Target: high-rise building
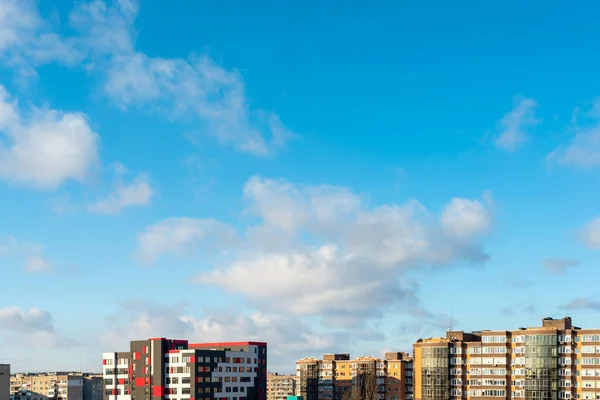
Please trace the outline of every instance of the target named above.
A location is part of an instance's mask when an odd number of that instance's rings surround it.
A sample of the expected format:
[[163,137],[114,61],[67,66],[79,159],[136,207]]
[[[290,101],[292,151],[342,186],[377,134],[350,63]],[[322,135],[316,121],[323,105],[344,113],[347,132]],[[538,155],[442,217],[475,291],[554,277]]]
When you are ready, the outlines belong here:
[[395,352],[386,354],[383,359],[369,356],[351,359],[349,354],[325,354],[323,359],[305,358],[296,362],[297,378],[297,394],[303,396],[305,400],[321,400],[327,399],[344,400],[358,398],[369,400],[412,400],[413,396],[412,365],[412,358],[405,353]]
[[83,400],[83,378],[81,374],[64,372],[57,372],[54,373],[16,374],[10,377],[10,391],[12,400]]
[[10,365],[6,364],[0,364],[0,400],[10,400]]
[[573,326],[570,316],[561,319],[543,318],[541,327],[520,328],[516,330],[489,330],[470,332],[448,331],[446,337],[438,338],[419,339],[414,345],[415,400],[477,399],[482,398],[540,400],[574,399],[589,400],[600,399],[600,329],[586,330]]
[[291,396],[296,396],[296,375],[290,375],[274,373],[268,373],[267,378],[267,400],[287,400]]
[[103,353],[104,400],[205,400],[209,399],[232,400],[266,400],[267,360],[267,344],[262,342],[244,342],[191,344],[184,340],[174,340],[161,338],[130,342],[130,352]]

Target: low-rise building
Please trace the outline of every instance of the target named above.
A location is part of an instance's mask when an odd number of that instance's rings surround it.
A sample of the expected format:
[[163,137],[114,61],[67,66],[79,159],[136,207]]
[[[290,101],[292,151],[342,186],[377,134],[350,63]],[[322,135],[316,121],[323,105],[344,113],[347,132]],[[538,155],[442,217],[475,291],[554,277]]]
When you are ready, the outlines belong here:
[[269,373],[267,377],[267,400],[287,400],[291,397],[296,396],[296,375],[288,374]]
[[74,373],[58,373],[20,374],[16,374],[10,377],[10,400],[83,400],[83,375]]

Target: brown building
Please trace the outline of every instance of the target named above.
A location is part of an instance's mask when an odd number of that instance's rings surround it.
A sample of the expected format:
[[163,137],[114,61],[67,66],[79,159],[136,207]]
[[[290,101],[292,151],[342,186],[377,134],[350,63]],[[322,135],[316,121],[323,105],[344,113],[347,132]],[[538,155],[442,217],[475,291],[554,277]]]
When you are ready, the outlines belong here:
[[287,400],[287,396],[296,396],[296,375],[290,375],[274,373],[269,373],[267,376],[267,400]]
[[83,400],[83,378],[81,374],[69,373],[42,373],[38,374],[17,374],[10,377],[10,385],[11,399],[16,400]]
[[414,345],[415,400],[476,399],[480,398],[553,400],[564,399],[600,400],[600,329],[586,330],[573,326],[570,316],[562,319],[543,318],[541,327],[520,328],[516,330],[489,330],[472,332],[450,331],[442,338],[419,339]]
[[386,353],[384,359],[368,356],[351,359],[349,354],[325,354],[323,359],[305,358],[297,361],[297,394],[308,400],[316,400],[329,399],[342,400],[350,398],[356,392],[358,396],[376,400],[412,400],[413,396],[412,365],[412,358],[405,353],[397,353]]

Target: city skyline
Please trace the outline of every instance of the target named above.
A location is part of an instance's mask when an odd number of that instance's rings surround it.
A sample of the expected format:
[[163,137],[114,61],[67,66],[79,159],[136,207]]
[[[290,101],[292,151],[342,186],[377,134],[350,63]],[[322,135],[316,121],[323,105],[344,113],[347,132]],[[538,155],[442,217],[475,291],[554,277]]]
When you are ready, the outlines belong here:
[[297,5],[268,0],[253,2],[157,2],[130,0],[0,0],[0,260],[4,299],[0,305],[0,363],[10,364],[13,372],[66,370],[98,372],[103,352],[124,349],[137,338],[168,337],[200,342],[243,341],[269,342],[271,371],[291,373],[298,358],[355,349],[353,355],[383,356],[387,352],[410,352],[417,337],[443,336],[448,329],[468,331],[527,325],[538,318],[572,316],[578,326],[594,326],[600,310],[600,297],[595,285],[600,251],[600,83],[597,78],[600,60],[593,51],[600,29],[593,15],[600,6],[592,2],[583,7],[555,2],[450,5],[437,1],[408,4],[381,0],[371,3],[309,0]]

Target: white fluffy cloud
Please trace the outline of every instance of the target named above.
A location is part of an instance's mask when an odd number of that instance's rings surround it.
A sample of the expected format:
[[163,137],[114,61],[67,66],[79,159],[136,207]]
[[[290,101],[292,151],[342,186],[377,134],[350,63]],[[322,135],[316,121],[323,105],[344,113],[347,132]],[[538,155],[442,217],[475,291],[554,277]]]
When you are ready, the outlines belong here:
[[[486,204],[482,204],[480,201],[468,199],[454,198],[445,208],[441,216],[441,224],[443,229],[447,235],[465,239],[469,239],[475,235],[487,233],[491,228],[491,216],[488,208],[486,208]],[[487,206],[492,202],[489,198]]]
[[70,113],[49,109],[31,109],[27,115],[21,115],[16,100],[11,99],[5,88],[0,85],[0,178],[8,181],[32,185],[41,188],[49,188],[56,187],[68,180],[83,181],[98,159],[98,136],[89,126],[85,115],[78,113]]
[[185,254],[195,250],[197,246],[205,246],[208,244],[215,244],[218,246],[222,246],[235,240],[235,230],[231,227],[219,221],[208,219],[197,219],[181,217],[169,218],[149,227],[138,236],[138,246],[137,255],[139,259],[148,264],[154,263],[163,253],[170,253]]
[[93,213],[108,214],[117,214],[127,207],[147,205],[151,200],[153,192],[148,174],[140,174],[134,178],[131,182],[127,183],[122,179],[126,171],[124,166],[117,164],[116,168],[117,172],[117,179],[113,191],[109,194],[107,198],[98,201],[88,206],[88,210]]
[[53,32],[51,24],[43,19],[38,12],[36,2],[32,0],[1,0],[0,5],[0,58],[5,64],[17,67],[17,73],[22,76],[36,75],[35,67],[41,64],[56,61],[70,65],[82,60],[80,52],[76,49],[76,43],[73,39],[61,37]]
[[0,309],[0,338],[10,338],[10,340],[23,346],[28,346],[48,349],[62,347],[68,347],[76,344],[76,342],[58,333],[55,328],[54,321],[51,314],[47,311],[34,308],[23,310],[17,307],[6,307]]
[[0,238],[0,257],[15,257],[23,260],[23,271],[30,273],[42,273],[52,271],[52,264],[45,258],[42,246],[20,240],[13,236],[5,236]]
[[[109,328],[102,337],[103,348],[114,351],[127,348],[130,340],[152,337],[182,338],[192,342],[237,341],[244,340],[267,341],[269,345],[269,365],[271,369],[291,369],[290,360],[303,356],[308,352],[326,352],[337,346],[344,346],[351,338],[340,332],[332,332],[325,334],[318,333],[300,320],[292,316],[269,314],[261,312],[253,312],[247,315],[220,309],[208,310],[200,317],[187,315],[184,305],[174,306],[167,306],[139,299],[134,299],[122,304],[118,311],[108,319]],[[367,336],[362,334],[363,339]]]
[[109,3],[98,0],[90,2],[83,2],[71,13],[70,22],[80,33],[79,42],[89,55],[91,70],[105,74],[104,92],[121,107],[140,106],[165,113],[171,118],[182,116],[196,118],[208,134],[223,144],[232,146],[240,151],[260,155],[267,155],[285,144],[293,135],[273,112],[252,108],[245,92],[245,85],[242,75],[237,71],[223,68],[206,55],[183,58],[168,58],[152,57],[135,50],[135,36],[134,25],[138,10],[138,1],[120,1]]
[[585,245],[591,249],[600,249],[600,217],[597,217],[586,224],[580,232],[580,239]]
[[121,108],[134,106],[165,114],[169,118],[195,118],[205,134],[240,151],[258,155],[268,155],[285,145],[294,135],[274,112],[252,107],[246,93],[245,83],[242,74],[237,70],[223,68],[207,55],[192,55],[186,58],[171,58],[151,57],[135,49],[136,34],[134,26],[140,3],[135,0],[91,0],[79,2],[69,15],[69,24],[77,33],[68,37],[57,34],[54,26],[42,18],[33,0],[3,0],[0,4],[0,59],[17,68],[20,75],[36,75],[35,67],[44,63],[57,62],[71,66],[76,65],[84,66],[87,71],[101,75],[104,79],[104,92]]
[[535,100],[528,98],[523,98],[517,97],[514,101],[514,105],[512,110],[503,116],[503,118],[498,122],[497,135],[495,139],[496,146],[507,151],[515,151],[519,149],[527,139],[528,130],[539,124],[542,121],[536,117],[535,112],[539,105]]
[[[362,197],[345,188],[328,186],[303,186],[284,181],[253,177],[246,183],[243,193],[248,205],[245,213],[256,221],[235,237],[236,229],[219,221],[175,218],[159,222],[140,235],[138,251],[152,261],[160,254],[183,249],[195,249],[207,239],[220,238],[221,247],[213,245],[203,247],[213,253],[218,249],[225,252],[225,257],[217,257],[217,268],[198,274],[195,278],[196,283],[216,285],[230,292],[242,294],[254,305],[264,310],[283,311],[299,316],[330,316],[334,320],[350,324],[363,317],[379,315],[388,307],[418,308],[418,302],[411,286],[405,279],[405,272],[423,266],[446,265],[455,261],[482,262],[487,259],[481,248],[480,239],[489,232],[492,218],[488,199],[484,203],[473,199],[453,199],[438,218],[417,202],[369,207]],[[228,239],[223,247],[223,236]]]

